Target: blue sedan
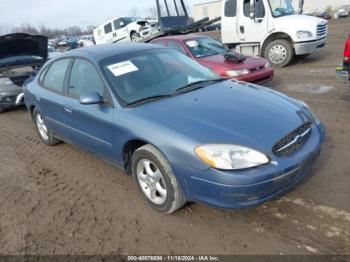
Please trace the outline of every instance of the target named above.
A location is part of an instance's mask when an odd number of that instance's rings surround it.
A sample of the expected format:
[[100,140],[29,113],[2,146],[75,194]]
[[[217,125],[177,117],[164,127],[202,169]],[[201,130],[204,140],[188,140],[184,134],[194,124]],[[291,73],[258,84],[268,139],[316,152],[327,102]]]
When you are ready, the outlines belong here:
[[68,52],[49,61],[36,76],[24,85],[25,101],[43,143],[52,146],[62,141],[74,144],[132,175],[141,194],[151,207],[163,213],[172,213],[189,201],[203,203],[222,208],[243,208],[261,203],[277,196],[291,188],[308,175],[320,152],[325,135],[324,127],[305,103],[269,89],[252,84],[236,82],[220,78],[210,70],[178,52],[152,44],[126,44],[106,45],[84,48]]

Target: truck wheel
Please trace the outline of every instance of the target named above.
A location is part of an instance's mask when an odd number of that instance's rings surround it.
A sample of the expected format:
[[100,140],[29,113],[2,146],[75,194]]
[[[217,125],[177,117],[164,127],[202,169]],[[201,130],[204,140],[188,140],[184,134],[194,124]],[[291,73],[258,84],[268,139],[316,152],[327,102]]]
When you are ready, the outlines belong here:
[[40,112],[35,108],[33,111],[33,119],[36,125],[36,126],[39,136],[44,143],[50,146],[52,146],[58,144],[60,141],[54,137],[54,136],[51,130],[47,127],[44,119]]
[[149,144],[148,144],[136,150],[132,158],[132,174],[139,190],[145,199],[152,208],[163,213],[168,214],[175,212],[178,209],[183,206],[186,201],[182,193],[175,176],[168,162],[165,158],[156,148]]
[[132,32],[130,37],[133,42],[136,42],[140,37],[140,36],[137,32],[133,31],[135,32]]
[[288,40],[280,39],[281,40],[276,40],[269,43],[265,49],[264,53],[264,57],[269,60],[270,64],[274,67],[278,68],[283,67],[290,63],[294,55],[294,53],[293,48],[291,44]]
[[4,109],[1,105],[0,108],[0,114],[4,112]]

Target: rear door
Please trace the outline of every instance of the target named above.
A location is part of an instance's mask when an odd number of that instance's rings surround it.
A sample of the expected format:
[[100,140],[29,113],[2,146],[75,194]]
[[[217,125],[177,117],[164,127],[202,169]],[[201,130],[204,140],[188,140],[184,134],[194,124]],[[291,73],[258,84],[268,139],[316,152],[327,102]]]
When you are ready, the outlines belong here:
[[[64,113],[67,120],[67,124],[71,131],[70,133],[72,142],[85,149],[113,163],[114,156],[112,149],[114,141],[114,136],[112,119],[114,110],[113,104],[110,95],[94,65],[87,60],[78,58],[74,62],[72,66],[69,78],[67,107],[70,109]],[[79,100],[82,95],[91,93],[92,92],[96,92],[104,97],[105,103],[101,105],[84,105],[80,104]]]
[[238,43],[239,41],[239,34],[237,28],[237,0],[224,0],[223,3],[223,14],[221,24],[222,22],[222,39],[223,43]]
[[106,44],[107,43],[112,43],[114,39],[113,34],[113,29],[111,21],[110,23],[105,24],[103,28],[104,32],[104,36]]
[[44,117],[45,121],[49,128],[53,130],[55,134],[64,139],[68,139],[68,131],[65,125],[65,119],[64,108],[63,106],[67,98],[64,89],[67,81],[68,69],[72,61],[71,59],[61,59],[54,62],[48,69],[43,72],[44,74],[40,83],[41,87],[43,87],[40,93],[36,95],[36,99],[38,102],[39,108]]

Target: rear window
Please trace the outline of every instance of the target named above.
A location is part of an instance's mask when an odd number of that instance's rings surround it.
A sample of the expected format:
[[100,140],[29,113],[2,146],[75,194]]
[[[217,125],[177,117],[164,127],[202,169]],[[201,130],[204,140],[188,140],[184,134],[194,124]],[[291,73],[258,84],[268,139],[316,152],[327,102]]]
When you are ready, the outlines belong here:
[[64,88],[64,82],[67,69],[70,62],[70,59],[63,59],[56,62],[54,62],[48,70],[45,76],[44,81],[44,86],[57,92],[62,93]]
[[112,24],[110,23],[104,26],[104,28],[105,34],[109,34],[108,33],[112,32]]

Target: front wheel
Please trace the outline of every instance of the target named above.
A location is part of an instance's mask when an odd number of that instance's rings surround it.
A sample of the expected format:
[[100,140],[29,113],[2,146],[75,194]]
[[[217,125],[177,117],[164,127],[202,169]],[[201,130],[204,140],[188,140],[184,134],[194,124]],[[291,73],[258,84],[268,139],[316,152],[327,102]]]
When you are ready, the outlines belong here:
[[139,190],[145,199],[152,208],[163,213],[168,214],[175,212],[178,209],[183,206],[186,201],[184,196],[182,193],[176,178],[168,162],[162,154],[154,147],[148,144],[136,150],[132,158],[132,174]]
[[132,38],[130,39],[134,42],[136,42],[140,37],[140,35],[136,32],[132,32],[130,37]]
[[52,146],[58,144],[60,141],[54,137],[53,132],[47,127],[44,119],[40,112],[36,109],[34,109],[33,112],[33,119],[36,125],[36,126],[39,136],[44,143],[50,146]]
[[273,41],[267,45],[264,51],[264,57],[269,60],[270,63],[272,67],[278,68],[283,67],[289,64],[293,58],[294,54],[293,48],[289,40],[279,39],[281,40],[277,40]]
[[3,107],[1,105],[0,107],[0,114],[4,112],[5,111]]

